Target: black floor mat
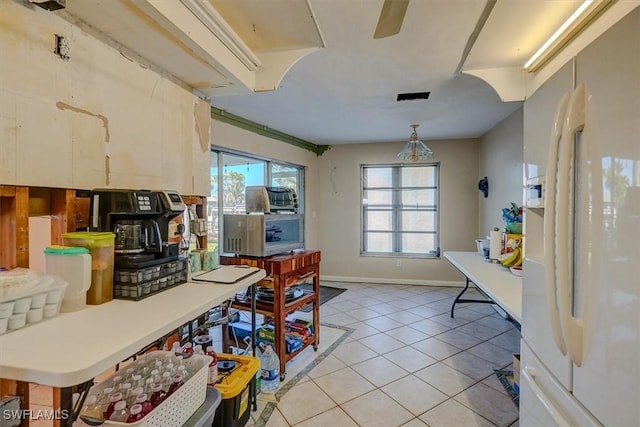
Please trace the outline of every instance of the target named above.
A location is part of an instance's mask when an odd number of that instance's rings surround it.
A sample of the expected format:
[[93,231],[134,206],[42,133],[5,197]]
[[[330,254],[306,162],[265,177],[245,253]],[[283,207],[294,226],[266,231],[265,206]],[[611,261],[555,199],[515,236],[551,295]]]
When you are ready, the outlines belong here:
[[[347,290],[348,289],[330,287],[321,285],[320,288],[319,301],[320,299],[320,305],[334,298]],[[312,284],[302,284],[297,287],[307,290],[312,290]],[[305,312],[310,312],[312,309],[312,305],[307,305],[299,310]]]

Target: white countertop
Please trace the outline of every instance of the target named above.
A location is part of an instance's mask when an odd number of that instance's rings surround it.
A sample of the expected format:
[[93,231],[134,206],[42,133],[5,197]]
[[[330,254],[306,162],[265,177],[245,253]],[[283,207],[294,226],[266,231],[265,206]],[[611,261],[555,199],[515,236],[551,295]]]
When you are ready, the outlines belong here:
[[444,257],[448,260],[461,272],[474,283],[515,320],[521,324],[522,310],[522,278],[514,275],[506,268],[500,265],[487,262],[476,252],[444,252]]
[[[57,387],[68,387],[88,381],[118,363],[134,354],[144,347],[212,308],[266,276],[264,269],[233,284],[205,283],[188,282],[139,301],[116,300],[71,313],[63,313],[51,319],[0,336],[0,378],[31,382]],[[233,266],[223,266],[222,269],[233,269]]]

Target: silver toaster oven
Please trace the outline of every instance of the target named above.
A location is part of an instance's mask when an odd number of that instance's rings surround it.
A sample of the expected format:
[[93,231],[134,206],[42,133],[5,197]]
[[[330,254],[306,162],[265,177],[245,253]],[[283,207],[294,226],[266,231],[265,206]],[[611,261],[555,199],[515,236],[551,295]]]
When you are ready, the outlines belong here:
[[304,248],[303,231],[303,216],[299,214],[269,214],[254,213],[250,214],[225,214],[223,218],[223,229],[224,237],[223,252],[249,256],[264,257]]
[[255,212],[260,213],[277,213],[281,212],[294,213],[298,213],[298,201],[296,193],[293,189],[286,187],[252,186],[245,187],[245,205],[247,213]]

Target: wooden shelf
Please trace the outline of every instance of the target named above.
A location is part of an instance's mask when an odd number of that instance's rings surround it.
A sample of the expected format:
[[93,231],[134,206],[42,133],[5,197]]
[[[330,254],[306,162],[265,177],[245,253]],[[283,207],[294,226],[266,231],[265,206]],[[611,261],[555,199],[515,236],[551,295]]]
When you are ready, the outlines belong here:
[[[256,305],[257,313],[273,318],[275,339],[275,350],[280,360],[280,372],[283,377],[286,372],[286,363],[311,344],[315,351],[319,344],[319,286],[320,277],[319,273],[320,251],[306,250],[268,257],[220,256],[221,265],[235,265],[239,264],[253,266],[266,270],[269,277],[261,282],[266,284],[274,290],[274,303],[269,303],[257,301]],[[302,348],[290,354],[286,354],[285,334],[286,316],[312,303],[313,327],[314,333],[303,341]],[[285,289],[308,280],[312,280],[314,290],[304,290],[304,295],[290,302],[285,302]],[[250,310],[250,301],[245,296],[244,299],[237,299],[231,303],[232,307],[245,310]],[[223,347],[228,349],[228,329],[223,327]]]
[[[289,302],[284,304],[284,310],[287,315],[298,310],[303,307],[315,301],[316,295],[314,291],[303,290],[304,294],[301,296]],[[264,302],[256,299],[256,312],[265,315],[272,316],[274,311],[272,303]],[[245,310],[250,310],[251,308],[250,298],[246,296],[241,299],[237,297],[232,303],[232,307]]]
[[[207,218],[207,197],[200,196],[194,195],[182,195],[183,202],[187,206],[195,205],[198,218]],[[203,236],[196,236],[198,243],[198,247],[206,250],[208,245],[208,238],[206,234]],[[183,215],[181,215],[174,220],[181,222],[184,221]]]

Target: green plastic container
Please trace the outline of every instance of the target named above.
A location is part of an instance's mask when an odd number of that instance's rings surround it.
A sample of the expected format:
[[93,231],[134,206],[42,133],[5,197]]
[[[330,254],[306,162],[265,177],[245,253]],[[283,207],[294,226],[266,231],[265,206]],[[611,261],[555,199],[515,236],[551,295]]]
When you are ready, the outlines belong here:
[[522,234],[522,222],[506,222],[506,231],[507,233],[518,234]]

